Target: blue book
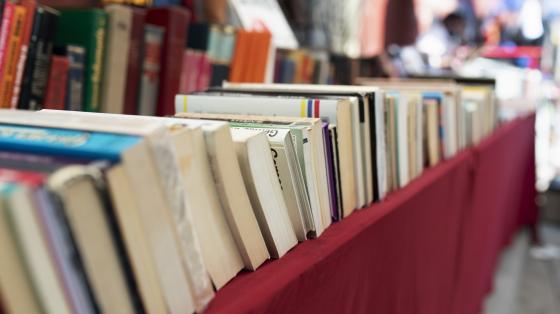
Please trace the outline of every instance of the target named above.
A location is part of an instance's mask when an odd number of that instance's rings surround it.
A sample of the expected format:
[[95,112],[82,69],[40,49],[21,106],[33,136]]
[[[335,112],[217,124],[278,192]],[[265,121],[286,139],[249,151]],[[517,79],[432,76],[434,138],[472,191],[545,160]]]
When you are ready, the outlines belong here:
[[138,136],[126,135],[98,132],[94,132],[27,126],[0,124],[0,151],[10,151],[41,154],[55,156],[64,156],[81,159],[92,160],[102,159],[114,162],[120,161],[122,153],[140,143],[143,139]]

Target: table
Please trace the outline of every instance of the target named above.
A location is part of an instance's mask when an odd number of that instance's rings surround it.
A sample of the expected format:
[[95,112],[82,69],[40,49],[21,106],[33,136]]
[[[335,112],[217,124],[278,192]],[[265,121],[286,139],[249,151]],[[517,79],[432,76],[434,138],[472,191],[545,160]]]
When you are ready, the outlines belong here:
[[534,115],[530,115],[501,126],[495,133],[477,146],[463,151],[453,158],[425,171],[423,175],[402,189],[391,194],[382,202],[357,211],[342,221],[332,225],[319,238],[301,243],[281,259],[267,262],[255,272],[242,272],[218,292],[208,308],[206,313],[379,313],[478,314],[485,296],[492,288],[493,272],[501,250],[521,226],[534,226],[537,218],[534,157]]

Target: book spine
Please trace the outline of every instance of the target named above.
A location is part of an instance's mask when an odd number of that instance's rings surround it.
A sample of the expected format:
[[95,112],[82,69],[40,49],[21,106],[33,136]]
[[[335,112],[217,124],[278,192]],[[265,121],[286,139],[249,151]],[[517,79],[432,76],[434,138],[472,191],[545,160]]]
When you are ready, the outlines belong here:
[[28,54],[32,31],[36,13],[37,5],[36,1],[32,0],[27,0],[21,2],[23,6],[27,9],[22,35],[21,46],[19,55],[17,63],[15,78],[12,90],[11,103],[11,108],[16,108],[19,98],[24,71],[25,66]]
[[180,78],[179,92],[185,94],[190,92],[188,87],[188,83],[191,66],[190,68],[190,62],[192,51],[191,49],[185,49],[183,53],[182,62],[182,66]]
[[94,39],[94,46],[93,51],[86,53],[93,53],[93,59],[90,64],[91,68],[89,81],[89,85],[85,86],[86,90],[85,95],[85,103],[84,110],[92,112],[98,112],[100,109],[100,88],[102,76],[103,61],[105,45],[106,30],[107,19],[106,15],[100,14],[96,16],[96,22],[95,32],[93,33]]
[[53,47],[53,42],[56,29],[56,23],[59,15],[54,11],[50,10],[45,10],[45,15],[43,16],[41,30],[37,45],[37,50],[35,56],[35,61],[32,76],[32,81],[30,87],[29,109],[34,110],[38,110],[42,108],[47,84]]
[[125,92],[124,101],[124,114],[137,114],[138,95],[139,93],[140,77],[142,68],[142,54],[144,42],[144,36],[145,10],[136,8],[133,11],[132,26],[130,36],[130,42],[128,54],[128,60]]
[[69,65],[67,79],[65,109],[69,110],[82,111],[84,80],[84,73],[85,51],[83,48],[75,46],[69,46],[67,54]]
[[126,83],[127,65],[127,58],[129,49],[132,20],[132,10],[128,7],[121,5],[111,5],[104,8],[108,15],[107,35],[103,69],[104,77],[101,83],[101,111],[108,113],[113,113],[122,114],[124,107],[124,100]]
[[0,84],[0,104],[5,108],[11,108],[11,98],[17,67],[17,63],[20,52],[21,46],[22,35],[25,19],[27,9],[22,6],[16,6],[13,16],[11,29],[8,42],[8,46],[4,55],[4,71],[2,76],[2,80]]
[[68,57],[64,56],[52,56],[50,71],[44,104],[44,108],[48,109],[63,110],[66,108],[65,103],[69,63]]
[[[6,53],[12,26],[13,26],[13,19],[16,5],[10,1],[6,1],[4,4],[3,14],[1,23],[0,36],[0,77],[4,76],[3,75],[5,65]],[[0,107],[6,107],[4,103],[0,103]]]
[[144,50],[142,74],[141,75],[139,104],[138,108],[139,114],[151,116],[155,114],[156,108],[159,85],[160,66],[161,54],[163,39],[163,29],[161,28],[150,25],[146,25]]
[[34,15],[34,20],[30,36],[27,54],[22,71],[21,83],[19,89],[14,92],[14,97],[17,97],[17,109],[29,109],[30,89],[32,79],[32,75],[35,64],[35,55],[37,51],[38,45],[39,33],[41,32],[42,22],[44,18],[45,11],[42,7],[38,7]]

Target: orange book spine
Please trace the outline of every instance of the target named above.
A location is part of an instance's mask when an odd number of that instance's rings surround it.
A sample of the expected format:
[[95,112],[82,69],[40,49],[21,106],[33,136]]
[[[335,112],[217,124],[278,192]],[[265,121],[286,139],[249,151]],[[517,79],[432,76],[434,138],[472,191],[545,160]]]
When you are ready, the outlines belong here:
[[264,83],[265,79],[268,61],[269,53],[271,42],[272,36],[270,32],[261,33],[261,38],[259,48],[259,61],[257,74],[256,78],[256,82],[260,83]]
[[11,30],[8,39],[8,43],[4,61],[4,66],[2,80],[0,84],[0,102],[3,108],[11,108],[11,98],[17,69],[17,65],[21,48],[21,44],[27,8],[19,5],[15,7]]
[[20,52],[19,54],[16,69],[15,79],[12,90],[11,103],[11,108],[16,108],[19,100],[19,97],[25,64],[27,58],[30,39],[35,15],[37,6],[37,2],[34,0],[21,0],[20,4],[27,9],[25,19],[22,35]]
[[247,46],[248,32],[243,30],[238,30],[236,34],[236,41],[234,53],[233,58],[231,65],[231,69],[229,79],[232,82],[242,82],[242,76],[244,64],[245,57]]

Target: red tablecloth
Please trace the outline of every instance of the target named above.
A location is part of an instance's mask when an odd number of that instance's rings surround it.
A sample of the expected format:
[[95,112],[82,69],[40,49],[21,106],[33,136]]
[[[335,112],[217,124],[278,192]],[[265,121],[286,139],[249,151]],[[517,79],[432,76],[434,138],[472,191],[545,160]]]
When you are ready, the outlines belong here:
[[342,221],[332,225],[320,238],[300,244],[281,259],[269,262],[253,273],[242,273],[220,290],[209,306],[207,313],[378,313],[477,314],[484,297],[491,287],[492,274],[500,251],[519,226],[536,222],[534,150],[534,116],[519,119],[504,126],[477,147],[463,151],[455,157],[429,170],[405,188],[390,195],[383,202],[358,211]]

